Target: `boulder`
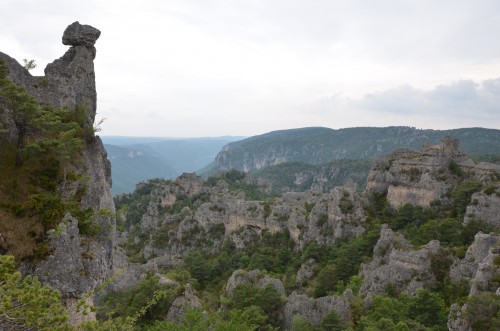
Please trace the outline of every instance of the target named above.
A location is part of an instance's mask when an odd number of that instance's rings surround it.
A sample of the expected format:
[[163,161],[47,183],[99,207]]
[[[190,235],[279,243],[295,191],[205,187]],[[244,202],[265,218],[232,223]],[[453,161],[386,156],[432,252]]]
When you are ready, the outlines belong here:
[[62,41],[63,45],[77,46],[81,46],[92,47],[100,36],[101,32],[97,29],[89,25],[83,25],[76,21],[67,27],[63,34]]
[[190,284],[186,284],[184,293],[180,296],[176,298],[169,309],[167,316],[167,319],[176,323],[180,323],[185,315],[187,309],[201,309],[202,307],[201,303],[199,299],[196,295],[195,291]]

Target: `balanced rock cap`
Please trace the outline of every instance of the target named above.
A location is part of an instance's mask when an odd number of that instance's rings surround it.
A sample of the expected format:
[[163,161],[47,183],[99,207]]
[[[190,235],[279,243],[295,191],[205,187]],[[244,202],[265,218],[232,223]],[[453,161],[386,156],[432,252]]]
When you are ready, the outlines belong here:
[[79,46],[83,46],[90,47],[94,45],[96,41],[99,37],[101,33],[99,30],[89,25],[82,25],[77,21],[67,27],[63,34],[62,41],[63,45]]

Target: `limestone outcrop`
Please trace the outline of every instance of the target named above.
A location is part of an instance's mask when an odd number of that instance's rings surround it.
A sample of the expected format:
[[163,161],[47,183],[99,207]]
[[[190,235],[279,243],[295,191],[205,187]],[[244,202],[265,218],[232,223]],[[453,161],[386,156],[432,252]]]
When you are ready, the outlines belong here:
[[418,249],[416,249],[406,240],[402,234],[394,233],[388,226],[384,224],[381,230],[380,238],[374,248],[373,259],[370,263],[363,264],[359,273],[363,280],[363,284],[360,290],[361,295],[368,298],[376,295],[385,293],[389,288],[396,293],[403,291],[410,293],[416,293],[417,289],[432,285],[435,281],[431,266],[431,259],[432,255],[439,254],[441,249],[439,241],[432,241]]
[[481,221],[492,226],[500,227],[500,184],[493,184],[481,192],[474,193],[471,198],[471,203],[467,207],[463,222],[467,223],[473,220]]
[[482,163],[477,165],[464,153],[458,149],[458,140],[450,137],[444,137],[441,145],[427,145],[417,150],[405,149],[398,149],[387,155],[375,160],[367,180],[367,190],[386,193],[388,202],[395,208],[405,204],[410,204],[429,208],[433,202],[439,201],[444,204],[449,203],[448,192],[459,183],[463,176],[480,181],[484,184],[492,184],[496,179],[495,173],[500,172],[500,166]]
[[101,32],[97,29],[89,25],[82,25],[78,22],[74,22],[66,28],[63,34],[62,41],[63,45],[77,46],[81,46],[92,47],[100,36]]
[[[193,174],[185,174],[170,183],[153,190],[145,212],[141,217],[140,230],[144,235],[136,240],[143,240],[144,248],[144,257],[148,259],[153,257],[163,264],[174,264],[200,243],[210,242],[213,252],[217,253],[225,242],[231,241],[239,248],[243,248],[259,239],[265,231],[275,233],[287,230],[298,246],[302,247],[310,241],[314,240],[322,244],[332,244],[336,239],[359,235],[365,231],[364,226],[366,219],[363,209],[363,198],[354,185],[333,188],[329,194],[320,194],[312,192],[289,192],[276,199],[267,202],[246,200],[244,191],[229,191],[222,180],[216,187],[202,186],[202,179]],[[174,214],[168,213],[168,209],[188,198],[194,201],[192,207],[185,207]]]
[[[77,301],[86,293],[94,289],[113,274],[113,255],[115,219],[111,216],[115,210],[111,192],[111,167],[101,140],[93,134],[89,134],[84,140],[80,161],[72,171],[85,180],[73,182],[58,189],[63,197],[73,196],[79,191],[81,208],[85,209],[90,208],[97,214],[96,221],[103,230],[94,238],[88,238],[79,233],[76,219],[69,214],[60,225],[61,229],[50,234],[49,244],[53,250],[46,260],[33,263],[26,261],[22,268],[23,272],[37,275],[43,283],[47,283],[60,291],[69,309],[72,322],[76,323],[84,317],[75,311]],[[44,76],[34,77],[16,61],[7,55],[0,52],[0,57],[7,65],[9,73],[7,78],[23,88],[36,99],[39,104],[73,111],[77,108],[82,109],[85,115],[82,125],[87,131],[92,132],[97,108],[97,96],[95,83],[94,60],[96,53],[94,45],[100,34],[98,29],[75,22],[64,31],[63,43],[71,46],[62,57],[47,65]],[[9,127],[8,139],[14,140],[18,133],[15,127]],[[9,111],[2,113],[3,123],[9,123]]]
[[316,266],[316,263],[314,259],[310,259],[304,263],[301,264],[301,266],[296,275],[296,285],[301,286],[306,283],[315,276],[315,272],[314,270]]
[[299,315],[313,325],[318,326],[326,316],[333,311],[348,325],[352,323],[352,317],[350,307],[349,292],[342,296],[327,296],[315,299],[310,298],[304,295],[293,292],[288,296],[284,311],[284,327],[288,330],[292,325],[292,320],[294,316]]
[[186,284],[185,289],[182,295],[176,298],[171,305],[168,312],[167,317],[168,320],[178,323],[180,323],[185,315],[187,309],[201,309],[202,307],[201,303],[199,299],[196,295],[196,292],[190,284]]
[[474,241],[469,247],[464,258],[456,260],[450,269],[450,279],[457,283],[467,283],[470,289],[470,295],[476,295],[483,291],[497,291],[495,284],[491,282],[492,279],[500,277],[500,268],[497,261],[500,259],[500,235],[486,234],[480,232],[474,236]]
[[460,284],[466,284],[469,289],[468,302],[462,305],[456,303],[451,306],[448,321],[448,326],[449,330],[458,331],[470,331],[479,329],[473,325],[487,310],[496,309],[489,306],[488,301],[481,306],[481,304],[472,304],[474,301],[479,302],[486,296],[498,297],[500,293],[499,281],[500,277],[500,235],[486,234],[479,232],[475,237],[473,242],[469,247],[464,258],[455,260],[449,272],[450,279],[455,283]]
[[263,289],[270,285],[274,287],[278,293],[285,296],[285,290],[282,282],[278,279],[270,277],[269,275],[257,269],[252,270],[247,272],[247,271],[240,269],[233,272],[226,285],[225,296],[232,296],[234,291],[238,285],[250,285],[257,288]]

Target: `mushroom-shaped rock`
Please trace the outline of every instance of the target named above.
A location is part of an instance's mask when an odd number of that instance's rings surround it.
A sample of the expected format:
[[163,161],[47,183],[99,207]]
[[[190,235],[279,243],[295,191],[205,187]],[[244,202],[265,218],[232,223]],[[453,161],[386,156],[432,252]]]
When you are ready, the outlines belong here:
[[62,41],[64,45],[77,46],[81,46],[92,47],[100,36],[101,32],[97,29],[89,25],[83,25],[76,21],[67,27],[63,34]]

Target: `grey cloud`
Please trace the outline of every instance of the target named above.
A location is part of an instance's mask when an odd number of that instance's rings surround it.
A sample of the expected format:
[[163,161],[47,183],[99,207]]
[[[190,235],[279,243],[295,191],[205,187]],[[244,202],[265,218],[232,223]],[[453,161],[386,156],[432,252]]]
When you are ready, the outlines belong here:
[[495,79],[486,80],[479,84],[471,80],[463,80],[447,85],[441,85],[431,90],[426,90],[416,89],[410,86],[404,86],[386,91],[368,95],[358,102],[357,106],[362,108],[385,113],[396,113],[402,115],[428,115],[459,116],[464,118],[485,120],[498,118],[500,109],[500,78]]

